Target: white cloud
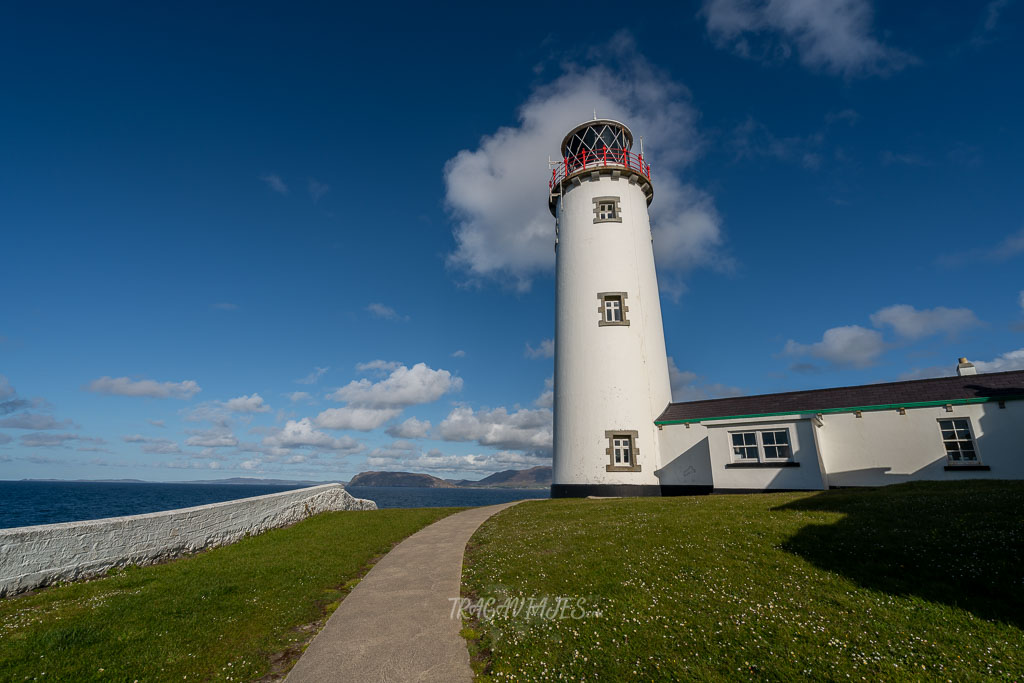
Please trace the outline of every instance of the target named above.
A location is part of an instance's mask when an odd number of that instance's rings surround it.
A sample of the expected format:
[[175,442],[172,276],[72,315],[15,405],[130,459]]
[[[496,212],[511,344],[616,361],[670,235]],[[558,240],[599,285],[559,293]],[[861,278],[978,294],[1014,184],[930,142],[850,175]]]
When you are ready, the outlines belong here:
[[390,372],[402,366],[402,363],[397,361],[386,361],[378,359],[364,363],[358,363],[355,369],[359,372],[377,371],[384,372]]
[[401,408],[345,406],[344,407],[328,409],[320,413],[315,419],[316,425],[322,428],[341,430],[369,431],[378,428],[391,419],[398,416],[401,412]]
[[190,399],[202,390],[195,381],[189,380],[178,382],[159,382],[147,379],[139,380],[133,380],[127,377],[112,378],[107,375],[93,381],[83,388],[87,391],[104,394],[140,397]]
[[424,420],[419,420],[414,417],[410,417],[401,423],[388,428],[385,432],[389,435],[398,438],[425,438],[429,435],[431,427],[430,421]]
[[249,396],[244,395],[230,399],[222,404],[229,412],[239,413],[259,413],[268,412],[272,409],[267,405],[259,394],[255,393]]
[[458,406],[440,423],[438,430],[442,439],[449,441],[475,441],[481,445],[514,450],[550,452],[552,445],[552,411],[548,409],[521,409],[509,414],[506,408],[500,407],[489,411],[485,409],[478,411],[466,406]]
[[1024,370],[1024,348],[1005,353],[990,361],[973,361],[977,371],[982,373],[999,372],[1015,370]]
[[123,435],[122,440],[127,443],[142,444],[142,451],[149,454],[174,454],[181,453],[181,450],[177,443],[169,439],[163,438],[153,438],[135,434],[137,435]]
[[543,358],[549,358],[553,357],[555,349],[554,339],[543,339],[536,348],[532,347],[529,343],[526,344],[525,351],[525,356],[532,359]]
[[292,402],[309,401],[312,399],[311,395],[307,392],[298,391],[292,392],[284,395]]
[[315,367],[311,373],[305,377],[294,381],[297,383],[311,385],[309,384],[314,384],[331,368],[327,367]]
[[[95,437],[87,437],[75,434],[63,433],[30,433],[21,437],[20,441],[22,445],[29,447],[69,447],[69,442],[74,442],[96,444],[103,444],[107,443],[101,438]],[[78,450],[94,451],[103,449],[87,448],[78,448]]]
[[382,319],[394,321],[408,321],[410,317],[399,315],[393,308],[380,303],[370,303],[366,308],[373,316]]
[[191,446],[212,448],[231,447],[237,446],[239,442],[237,438],[231,431],[220,428],[201,431],[189,431],[190,437],[185,440],[186,445]]
[[263,447],[267,448],[272,454],[281,455],[287,454],[290,450],[307,448],[319,451],[326,451],[345,454],[357,452],[362,448],[362,444],[356,440],[348,436],[336,438],[315,429],[309,418],[304,418],[297,421],[289,420],[280,431],[264,438],[262,442]]
[[1023,311],[1024,309],[1024,290],[1022,290],[1019,294],[1019,304]]
[[718,383],[705,383],[699,382],[699,376],[691,371],[680,371],[674,360],[670,355],[668,359],[669,374],[673,401],[681,402],[742,395],[745,393],[742,389]]
[[528,454],[509,451],[501,451],[493,454],[447,455],[438,450],[432,450],[425,454],[398,454],[370,455],[367,460],[367,466],[393,471],[421,471],[448,474],[459,472],[472,472],[482,476],[509,469],[525,469],[538,466],[551,466],[551,456]]
[[1024,252],[1024,228],[1009,235],[995,246],[979,247],[964,250],[956,244],[950,246],[951,251],[940,255],[937,259],[938,264],[949,266],[961,266],[973,262],[1001,262],[1011,259]]
[[259,178],[267,184],[269,188],[278,193],[283,195],[288,193],[288,187],[281,178],[281,177],[275,174],[267,174]]
[[916,339],[938,333],[954,334],[964,329],[981,324],[971,309],[938,307],[932,309],[918,310],[909,305],[901,304],[884,308],[869,316],[874,327],[890,326],[899,336],[911,339]]
[[164,428],[166,425],[164,420],[148,419],[147,422],[152,425],[157,427]]
[[546,157],[559,158],[559,143],[566,132],[591,116],[595,106],[599,116],[625,121],[638,137],[644,136],[653,164],[655,195],[651,213],[659,270],[667,272],[702,265],[722,266],[727,262],[719,254],[721,221],[710,195],[678,180],[677,174],[697,158],[703,143],[695,128],[698,116],[685,87],[638,55],[630,35],[621,32],[601,51],[606,61],[599,66],[566,65],[564,75],[536,89],[518,110],[518,126],[501,128],[482,139],[475,150],[462,150],[445,165],[446,205],[456,222],[453,232],[457,246],[448,263],[475,278],[489,278],[512,284],[521,291],[529,289],[534,276],[553,270],[554,221],[546,206],[547,176],[542,169]]
[[720,47],[731,47],[742,57],[774,61],[787,59],[796,48],[801,64],[806,67],[848,77],[895,71],[916,62],[915,58],[902,51],[882,44],[872,34],[873,9],[869,0],[706,0],[700,13],[705,18],[708,32]]
[[826,330],[823,335],[822,341],[810,344],[802,344],[792,340],[788,340],[784,348],[784,353],[795,356],[809,355],[829,362],[839,366],[847,366],[860,368],[872,365],[885,350],[885,345],[879,332],[855,325],[837,327]]
[[465,351],[461,349],[454,351],[451,355],[451,357],[456,358],[461,358],[466,356],[466,351]]
[[32,430],[41,430],[64,429],[72,425],[70,420],[57,421],[53,416],[34,413],[24,413],[0,419],[0,427],[4,428],[8,428]]
[[310,178],[308,184],[308,192],[315,203],[330,190],[329,185]]
[[344,401],[358,406],[379,408],[408,406],[432,402],[450,391],[459,391],[462,387],[462,379],[451,375],[448,370],[433,370],[423,363],[419,363],[410,368],[402,365],[393,370],[387,378],[378,382],[371,382],[366,379],[351,382],[327,396],[333,400]]

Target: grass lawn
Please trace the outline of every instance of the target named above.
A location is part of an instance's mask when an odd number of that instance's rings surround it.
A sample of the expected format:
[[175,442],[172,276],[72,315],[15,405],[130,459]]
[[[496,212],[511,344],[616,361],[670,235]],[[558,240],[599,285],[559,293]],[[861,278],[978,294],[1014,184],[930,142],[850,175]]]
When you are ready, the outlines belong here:
[[406,536],[457,510],[434,508],[323,513],[288,528],[274,530],[230,545],[161,565],[122,570],[98,580],[49,588],[36,594],[0,600],[0,680],[102,681],[201,680],[251,680],[288,667],[293,657],[371,564]]
[[[979,482],[915,483],[868,490],[643,499],[559,500],[522,503],[491,518],[472,538],[463,575],[465,595],[480,598],[519,598],[584,599],[586,604],[563,612],[564,619],[495,610],[488,619],[471,619],[466,630],[478,673],[486,680],[754,679],[759,680],[976,680],[988,677],[1024,680],[1024,482]],[[573,614],[597,610],[600,614],[573,618]]]

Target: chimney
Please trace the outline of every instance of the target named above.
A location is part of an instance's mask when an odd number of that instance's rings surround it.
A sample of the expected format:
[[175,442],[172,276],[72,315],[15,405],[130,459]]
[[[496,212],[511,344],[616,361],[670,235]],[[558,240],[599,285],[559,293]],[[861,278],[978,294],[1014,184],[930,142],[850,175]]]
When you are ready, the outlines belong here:
[[957,371],[958,376],[976,375],[977,371],[973,363],[969,362],[966,357],[961,357],[958,362]]

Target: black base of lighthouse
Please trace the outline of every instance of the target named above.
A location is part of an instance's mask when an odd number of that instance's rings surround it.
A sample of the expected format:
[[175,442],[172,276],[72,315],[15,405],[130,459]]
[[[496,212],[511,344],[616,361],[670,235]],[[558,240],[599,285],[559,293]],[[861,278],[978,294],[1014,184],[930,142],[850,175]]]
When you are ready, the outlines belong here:
[[592,496],[599,497],[650,497],[696,495],[704,495],[712,493],[713,485],[639,485],[617,484],[551,484],[551,498],[583,498]]

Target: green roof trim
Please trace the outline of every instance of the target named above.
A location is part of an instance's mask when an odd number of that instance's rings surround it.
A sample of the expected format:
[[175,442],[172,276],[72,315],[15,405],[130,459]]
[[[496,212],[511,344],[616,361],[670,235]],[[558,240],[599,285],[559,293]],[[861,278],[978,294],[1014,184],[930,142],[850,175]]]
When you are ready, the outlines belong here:
[[862,412],[892,410],[903,408],[914,408],[933,407],[949,405],[961,405],[978,404],[996,401],[1020,400],[1024,399],[1024,395],[999,396],[902,403],[823,409],[812,409],[793,411],[739,415],[733,415],[683,419],[679,420],[655,420],[656,425],[665,425],[695,423],[708,421],[798,415],[803,414],[830,414],[854,412],[858,411]]

